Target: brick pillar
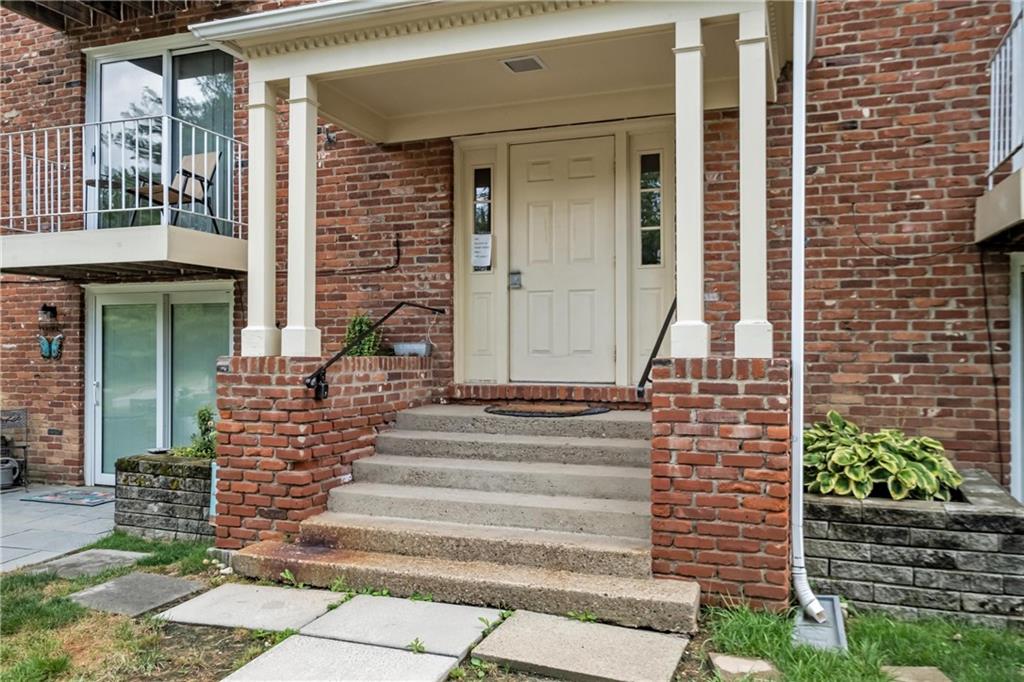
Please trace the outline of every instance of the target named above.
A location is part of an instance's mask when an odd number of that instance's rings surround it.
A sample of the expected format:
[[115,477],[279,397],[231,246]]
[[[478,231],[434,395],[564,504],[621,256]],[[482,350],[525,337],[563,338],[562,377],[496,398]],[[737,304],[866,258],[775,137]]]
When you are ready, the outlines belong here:
[[698,580],[706,604],[743,600],[755,606],[785,608],[789,597],[790,368],[787,360],[709,358],[695,359],[657,360],[653,372],[652,411],[652,570],[656,577]]
[[301,380],[316,369],[320,360],[276,357],[223,357],[218,365],[217,407],[218,411],[216,546],[234,550],[256,541],[286,539],[298,532],[301,521],[326,510],[329,491],[347,480],[353,460],[373,454],[377,430],[391,422],[398,411],[430,401],[436,391],[429,358],[403,357],[344,357],[329,370],[330,396],[318,402]]

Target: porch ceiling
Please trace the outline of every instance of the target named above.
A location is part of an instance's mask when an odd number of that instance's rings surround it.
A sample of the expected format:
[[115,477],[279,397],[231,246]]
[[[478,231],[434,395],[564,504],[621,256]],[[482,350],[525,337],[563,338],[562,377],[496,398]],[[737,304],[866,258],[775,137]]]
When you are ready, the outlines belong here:
[[[674,110],[674,32],[669,26],[651,30],[605,35],[578,41],[533,45],[424,64],[404,65],[321,80],[318,96],[322,116],[375,141],[393,142],[549,125],[668,114]],[[735,18],[708,25],[704,32],[706,58],[704,97],[707,109],[729,108],[738,105],[738,58],[735,45],[739,26]],[[504,60],[526,56],[537,57],[544,68],[515,74],[504,65]]]
[[54,277],[70,281],[105,281],[128,278],[246,273],[247,253],[245,240],[171,226],[144,226],[138,227],[0,236],[0,273]]

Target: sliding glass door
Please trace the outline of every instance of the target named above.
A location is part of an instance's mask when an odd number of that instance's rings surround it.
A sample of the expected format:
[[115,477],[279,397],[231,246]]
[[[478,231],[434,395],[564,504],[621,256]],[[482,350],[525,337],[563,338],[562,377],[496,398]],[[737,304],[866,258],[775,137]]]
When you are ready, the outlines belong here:
[[[130,58],[99,60],[90,84],[91,118],[85,135],[91,167],[87,181],[90,227],[108,228],[160,223],[160,211],[148,207],[180,198],[190,205],[167,215],[177,226],[228,234],[230,226],[207,216],[228,217],[232,206],[229,195],[231,187],[232,151],[227,139],[233,135],[233,57],[219,50],[194,49],[166,51]],[[161,185],[171,185],[176,192],[169,194],[157,188]],[[192,177],[192,187],[183,184]]]
[[175,447],[187,444],[197,429],[195,414],[200,407],[216,405],[216,361],[219,356],[230,354],[231,334],[231,312],[230,293],[226,291],[194,291],[166,293],[117,293],[96,295],[92,324],[95,349],[93,356],[93,479],[99,485],[113,485],[117,459],[144,453],[149,449]]

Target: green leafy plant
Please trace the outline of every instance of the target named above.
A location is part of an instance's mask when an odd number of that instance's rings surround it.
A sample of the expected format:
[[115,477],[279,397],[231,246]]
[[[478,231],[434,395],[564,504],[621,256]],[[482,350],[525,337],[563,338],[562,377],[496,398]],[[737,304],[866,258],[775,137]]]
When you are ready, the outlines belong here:
[[423,593],[415,592],[407,598],[412,601],[419,601],[432,602],[433,598],[432,594],[428,593]]
[[830,411],[825,422],[816,423],[804,431],[804,464],[807,490],[815,494],[851,495],[862,500],[877,490],[896,500],[907,498],[949,500],[952,492],[961,485],[963,479],[944,454],[942,443],[930,437],[909,437],[895,429],[882,429],[876,433],[866,432],[834,411]]
[[454,680],[458,680],[465,679],[469,673],[477,679],[485,679],[489,673],[496,669],[496,665],[475,657],[471,657],[461,665],[454,668],[449,672],[449,679]]
[[360,312],[354,315],[350,320],[346,328],[345,345],[356,342],[348,351],[347,356],[376,356],[380,354],[382,335],[380,331],[369,331],[373,324],[368,314]]
[[406,648],[414,653],[420,654],[426,652],[425,644],[418,637],[408,644]]
[[305,589],[308,587],[305,583],[297,581],[294,575],[290,569],[286,569],[280,573],[280,580],[287,585],[299,589]]
[[571,618],[581,622],[596,622],[597,620],[596,615],[588,611],[569,611],[566,615]]
[[171,454],[180,457],[203,459],[214,459],[216,455],[216,440],[215,421],[213,411],[209,406],[202,406],[197,410],[196,417],[198,432],[193,434],[189,445],[171,449]]

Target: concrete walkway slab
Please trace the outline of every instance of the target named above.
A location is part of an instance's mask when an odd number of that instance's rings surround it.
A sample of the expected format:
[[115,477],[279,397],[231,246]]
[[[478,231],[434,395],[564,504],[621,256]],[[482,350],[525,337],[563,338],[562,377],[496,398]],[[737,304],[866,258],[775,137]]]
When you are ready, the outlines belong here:
[[782,679],[780,674],[770,662],[759,659],[747,658],[716,653],[711,653],[709,656],[714,670],[718,678],[724,682],[738,681],[749,682],[761,682]]
[[300,628],[327,612],[328,606],[341,600],[341,595],[325,590],[312,590],[267,586],[236,584],[228,583],[161,613],[158,617],[171,621],[190,624],[279,631]]
[[896,682],[951,682],[949,677],[936,667],[916,666],[883,666],[881,670]]
[[[114,503],[92,507],[42,503],[20,499],[27,493],[21,488],[4,492],[0,497],[0,573],[51,559],[94,542],[113,530]],[[54,492],[69,488],[68,486],[33,486],[27,494]],[[76,490],[90,490],[87,488],[72,488]]]
[[62,557],[36,566],[29,570],[30,573],[54,572],[59,578],[72,578],[97,575],[111,569],[134,564],[139,560],[150,555],[146,553],[104,549],[94,549]]
[[689,642],[689,638],[595,623],[584,623],[565,618],[524,611],[518,611],[481,642],[472,653],[476,657],[521,671],[581,682],[669,682]]
[[203,588],[203,584],[196,581],[149,573],[135,572],[92,587],[70,595],[70,599],[92,609],[134,617],[187,596]]
[[394,649],[295,635],[266,652],[226,678],[224,682],[258,682],[342,680],[358,680],[368,682],[439,682],[446,679],[449,671],[456,665],[458,659],[428,654],[420,654]]
[[302,628],[300,634],[405,650],[414,639],[419,639],[428,653],[462,658],[481,637],[486,626],[481,617],[492,623],[500,619],[500,610],[395,598],[360,595]]

